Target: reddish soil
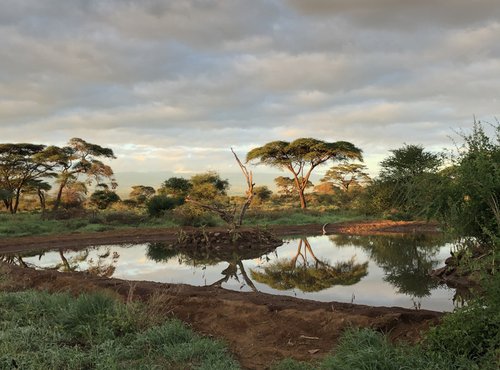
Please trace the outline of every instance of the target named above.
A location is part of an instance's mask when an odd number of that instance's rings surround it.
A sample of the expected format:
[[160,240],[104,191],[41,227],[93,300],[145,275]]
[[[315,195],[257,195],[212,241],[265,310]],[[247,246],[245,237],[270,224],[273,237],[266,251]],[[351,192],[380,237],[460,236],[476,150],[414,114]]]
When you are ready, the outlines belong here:
[[[52,292],[69,291],[75,294],[91,291],[106,290],[118,295],[125,301],[138,300],[149,302],[146,306],[152,315],[172,315],[191,325],[197,332],[225,340],[236,357],[245,369],[263,369],[275,362],[287,357],[309,361],[320,358],[332,350],[335,346],[341,333],[348,327],[369,327],[388,334],[392,340],[418,341],[420,333],[439,320],[441,313],[423,310],[412,310],[395,307],[374,307],[334,302],[325,303],[260,293],[249,293],[230,291],[216,287],[197,287],[180,284],[166,284],[143,281],[128,281],[111,278],[99,277],[84,273],[64,273],[52,271],[41,271],[9,265],[0,264],[0,274],[7,277],[0,289],[14,291],[29,289],[47,290]],[[46,248],[71,247],[126,242],[143,242],[176,240],[177,229],[134,229],[99,233],[4,239],[0,241],[0,252],[16,252]],[[372,234],[377,233],[436,232],[435,226],[422,223],[407,222],[373,221],[373,222],[330,224],[326,226],[326,233]],[[272,229],[277,235],[304,234],[322,234],[322,224],[290,227],[276,227]]]

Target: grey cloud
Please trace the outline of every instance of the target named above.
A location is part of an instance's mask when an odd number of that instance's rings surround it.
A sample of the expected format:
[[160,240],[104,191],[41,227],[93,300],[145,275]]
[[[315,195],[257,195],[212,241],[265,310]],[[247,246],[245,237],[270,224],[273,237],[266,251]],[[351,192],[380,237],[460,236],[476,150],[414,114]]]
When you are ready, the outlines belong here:
[[77,136],[114,148],[120,156],[115,165],[121,172],[131,166],[150,171],[166,169],[181,172],[197,171],[212,167],[231,172],[234,164],[228,149],[231,145],[243,152],[271,140],[311,136],[334,140],[350,140],[363,148],[370,163],[375,163],[385,151],[412,140],[434,148],[446,145],[453,128],[470,126],[473,113],[486,120],[499,115],[500,78],[499,7],[491,0],[442,2],[427,0],[413,3],[388,0],[376,1],[296,1],[292,0],[226,1],[185,0],[177,1],[105,1],[19,0],[3,2],[0,17],[0,135],[3,141],[34,141],[63,145],[70,137]]
[[496,21],[500,14],[500,8],[496,0],[426,0],[412,1],[390,0],[310,0],[306,1],[298,0],[287,0],[298,11],[306,15],[329,17],[346,17],[362,27],[390,28],[407,29],[413,32],[415,27],[419,27],[431,25],[440,28],[448,26],[457,27],[465,27],[489,21]]

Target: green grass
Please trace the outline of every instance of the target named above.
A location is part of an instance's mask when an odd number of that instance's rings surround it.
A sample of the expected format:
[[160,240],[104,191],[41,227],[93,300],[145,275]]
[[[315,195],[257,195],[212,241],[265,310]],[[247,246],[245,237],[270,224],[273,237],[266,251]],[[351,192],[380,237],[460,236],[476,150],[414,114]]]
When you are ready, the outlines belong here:
[[43,292],[26,291],[19,293],[0,293],[0,369],[10,369],[16,367],[23,369],[161,369],[167,368],[177,369],[239,369],[238,365],[231,357],[222,343],[196,335],[178,320],[170,320],[156,325],[136,306],[125,305],[104,294],[84,294],[76,298],[66,294],[50,294]]
[[324,211],[312,210],[290,209],[285,209],[283,210],[277,210],[267,211],[263,210],[249,211],[244,221],[244,225],[298,225],[331,223],[367,219],[366,215],[360,215],[354,212],[338,211]]
[[171,219],[145,219],[133,224],[126,222],[121,222],[118,220],[107,219],[106,214],[95,219],[88,217],[81,217],[64,220],[42,220],[40,214],[35,214],[21,213],[14,215],[4,213],[0,215],[0,237],[15,237],[39,235],[45,235],[71,233],[84,233],[99,232],[111,230],[142,227],[147,228],[174,227],[178,225]]
[[[132,213],[116,212],[103,212],[94,217],[78,217],[60,220],[50,219],[42,219],[40,214],[20,213],[13,215],[5,213],[0,213],[0,237],[14,237],[71,233],[84,233],[101,232],[111,230],[133,228],[152,228],[177,227],[181,222],[172,215],[160,218],[150,218]],[[320,224],[365,219],[367,218],[354,213],[335,211],[326,211],[291,209],[284,210],[257,210],[248,212],[243,224],[250,226]],[[225,225],[220,219],[214,218],[214,225]]]
[[372,370],[401,370],[405,369],[432,370],[448,369],[453,370],[492,370],[500,368],[500,274],[496,273],[483,283],[483,295],[469,302],[467,306],[457,309],[452,313],[446,315],[440,324],[428,332],[420,343],[412,346],[399,343],[395,344],[389,342],[384,335],[369,329],[352,329],[344,332],[339,344],[332,353],[328,355],[320,362],[312,364],[300,362],[289,359],[275,365],[273,370],[299,370],[322,369],[340,370],[347,369]]

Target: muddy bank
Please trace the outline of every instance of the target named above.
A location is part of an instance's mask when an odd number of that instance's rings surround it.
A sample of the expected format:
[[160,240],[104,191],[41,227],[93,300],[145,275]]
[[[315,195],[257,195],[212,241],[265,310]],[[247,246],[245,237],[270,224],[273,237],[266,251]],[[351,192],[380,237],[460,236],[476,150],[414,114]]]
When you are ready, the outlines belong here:
[[166,284],[143,281],[127,281],[118,279],[99,277],[83,273],[64,273],[44,270],[40,271],[0,263],[0,273],[4,276],[2,290],[16,291],[28,289],[46,290],[52,292],[68,291],[75,294],[100,290],[110,291],[126,301],[137,300],[148,302],[148,307],[159,314],[175,316],[189,324],[198,332],[225,340],[243,367],[251,369],[262,369],[274,362],[287,357],[308,361],[322,357],[335,346],[341,333],[348,327],[369,327],[389,334],[391,339],[413,342],[419,339],[420,333],[439,320],[441,313],[423,310],[412,310],[393,307],[374,307],[333,302],[324,303],[262,293],[247,293],[231,291],[216,287],[197,287],[180,284]]
[[[7,253],[29,251],[52,248],[68,248],[75,249],[98,245],[113,244],[127,244],[153,242],[168,242],[172,243],[177,242],[180,230],[187,234],[191,234],[200,229],[190,227],[181,228],[140,228],[115,230],[96,233],[80,233],[40,236],[5,238],[0,238],[0,253]],[[272,226],[265,228],[280,237],[288,235],[321,235],[323,231],[327,234],[348,234],[359,235],[419,233],[435,233],[440,232],[435,224],[416,221],[383,221],[373,221],[334,223],[323,225],[318,224],[283,226]],[[220,232],[227,232],[227,228],[222,227],[206,228],[206,230],[213,233]],[[242,232],[256,230],[252,227],[244,227],[238,230]]]

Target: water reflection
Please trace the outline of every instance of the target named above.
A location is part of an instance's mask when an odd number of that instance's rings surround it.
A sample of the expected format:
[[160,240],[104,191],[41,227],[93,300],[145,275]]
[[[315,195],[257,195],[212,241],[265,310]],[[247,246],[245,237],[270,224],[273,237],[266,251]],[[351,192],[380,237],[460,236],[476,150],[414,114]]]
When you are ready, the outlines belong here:
[[243,260],[259,258],[274,250],[276,247],[257,247],[243,250],[232,246],[227,246],[223,249],[217,248],[213,249],[205,248],[198,248],[186,249],[181,252],[176,250],[164,243],[149,243],[146,254],[148,258],[156,262],[167,262],[175,257],[180,265],[184,265],[196,267],[200,265],[203,270],[208,266],[214,266],[224,262],[228,264],[221,272],[222,278],[205,285],[216,286],[220,286],[232,279],[240,283],[241,288],[246,285],[253,291],[258,291],[253,282],[249,277],[243,264]]
[[[51,263],[47,265],[43,263],[39,264],[31,258],[29,263],[25,259],[36,256],[40,262],[47,251],[26,254],[0,255],[0,262],[16,265],[27,268],[31,268],[60,271],[65,272],[79,271],[88,273],[92,275],[103,277],[112,277],[115,271],[120,255],[116,252],[111,253],[109,248],[101,251],[94,257],[89,258],[90,253],[90,249],[82,251],[75,252],[61,248],[56,250],[60,258],[60,262]],[[65,253],[73,254],[69,257],[66,256]]]
[[297,288],[305,292],[317,292],[331,287],[335,285],[351,285],[359,282],[362,278],[368,274],[368,262],[360,264],[355,262],[355,255],[348,261],[339,262],[332,266],[328,261],[317,258],[307,238],[301,238],[298,242],[298,247],[295,256],[289,259],[279,259],[266,265],[261,271],[254,269],[250,270],[252,278],[275,289],[282,290],[286,290]]
[[286,244],[277,248],[257,245],[235,247],[223,246],[191,246],[180,249],[164,243],[156,243],[133,245],[111,245],[76,251],[60,249],[39,253],[0,256],[0,261],[26,267],[64,271],[83,271],[95,275],[134,280],[146,280],[170,283],[184,283],[194,285],[213,285],[235,290],[258,291],[274,294],[282,294],[322,301],[337,301],[373,305],[390,305],[451,311],[454,292],[440,285],[428,275],[429,270],[438,267],[450,253],[445,238],[419,235],[403,236],[357,236],[335,235],[292,239]]
[[328,238],[338,247],[354,246],[363,248],[377,265],[382,268],[385,274],[384,279],[396,288],[399,293],[409,295],[413,297],[418,298],[429,296],[432,289],[436,288],[438,285],[437,281],[430,276],[429,272],[437,267],[440,261],[437,258],[444,240],[438,237],[431,237],[424,235],[413,235],[404,237],[396,236],[361,236],[333,235]]

